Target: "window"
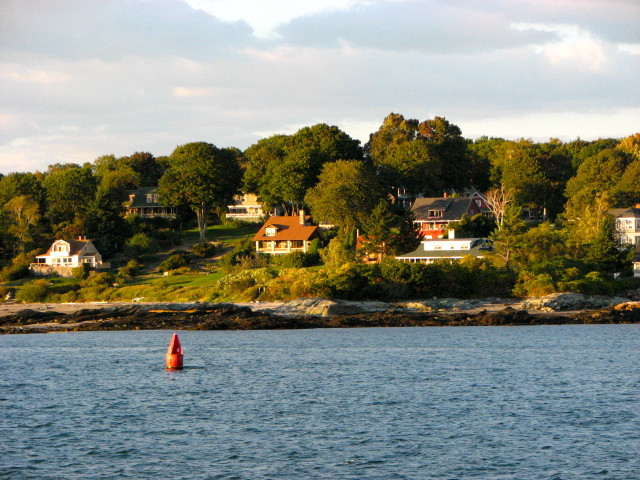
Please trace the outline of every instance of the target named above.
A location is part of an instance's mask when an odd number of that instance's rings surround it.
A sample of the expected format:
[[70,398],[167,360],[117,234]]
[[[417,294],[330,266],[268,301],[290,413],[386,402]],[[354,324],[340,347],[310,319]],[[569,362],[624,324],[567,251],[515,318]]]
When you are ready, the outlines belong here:
[[265,231],[265,235],[268,236],[275,236],[277,232],[277,228],[275,227],[267,227]]

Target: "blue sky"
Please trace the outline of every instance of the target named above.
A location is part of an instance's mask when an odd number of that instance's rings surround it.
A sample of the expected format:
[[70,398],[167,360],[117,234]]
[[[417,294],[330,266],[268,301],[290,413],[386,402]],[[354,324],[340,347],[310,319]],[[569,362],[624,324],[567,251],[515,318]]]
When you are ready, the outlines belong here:
[[564,140],[627,136],[640,130],[640,2],[634,0],[286,0],[3,0],[0,4],[0,173],[42,170],[55,162],[87,163],[104,154],[127,155],[139,150],[167,156],[177,145],[199,140],[243,149],[263,137],[322,122],[336,125],[364,143],[391,111],[422,120],[438,115],[459,126],[467,139],[482,135],[545,140],[552,136]]

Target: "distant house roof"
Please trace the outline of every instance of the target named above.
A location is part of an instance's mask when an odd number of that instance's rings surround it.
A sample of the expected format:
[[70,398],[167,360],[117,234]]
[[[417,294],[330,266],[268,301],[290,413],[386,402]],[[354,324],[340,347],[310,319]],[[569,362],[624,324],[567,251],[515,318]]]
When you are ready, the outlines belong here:
[[[253,241],[258,241],[265,240],[269,241],[290,240],[310,240],[317,236],[318,226],[307,224],[310,220],[310,216],[305,216],[305,225],[300,224],[300,216],[272,216],[264,224],[253,238]],[[266,235],[268,227],[275,227],[275,235]]]
[[58,240],[54,241],[45,254],[38,256],[40,257],[45,256],[49,256],[53,251],[53,247],[60,242],[64,242],[69,244],[70,250],[68,256],[72,256],[77,255],[81,252],[85,245],[92,242],[89,240],[77,240]]
[[[469,213],[470,210],[480,213],[479,209],[472,198],[464,197],[444,197],[442,198],[417,198],[412,207],[412,212],[414,213],[416,221],[438,220],[451,221],[457,221],[461,219],[463,215]],[[439,211],[443,213],[438,216],[430,215],[434,211]]]
[[148,201],[149,199],[148,195],[152,195],[157,196],[157,187],[138,187],[137,189],[128,192],[130,199],[132,195],[134,197],[127,206],[129,208],[152,207],[163,207],[162,203],[158,202]]
[[640,208],[636,207],[630,208],[616,208],[609,211],[615,218],[640,218]]
[[[412,252],[396,256],[395,259],[400,259],[409,260],[414,259],[418,260],[422,259],[453,258],[459,258],[465,256],[483,257],[492,249],[484,238],[469,238],[467,239],[453,239],[427,240],[423,241],[417,249]],[[466,249],[452,249],[446,248],[447,243],[453,243],[460,244],[463,240],[470,247]],[[445,245],[445,248],[437,249],[431,247],[435,244]]]

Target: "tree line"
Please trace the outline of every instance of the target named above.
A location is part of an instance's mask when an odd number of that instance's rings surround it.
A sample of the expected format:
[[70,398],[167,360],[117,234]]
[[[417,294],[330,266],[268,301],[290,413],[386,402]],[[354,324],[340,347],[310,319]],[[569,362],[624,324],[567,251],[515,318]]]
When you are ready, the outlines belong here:
[[612,227],[605,214],[611,207],[628,207],[640,202],[640,133],[621,139],[611,139],[537,142],[484,137],[474,140],[465,139],[458,127],[441,116],[421,121],[390,113],[364,146],[334,125],[320,124],[303,128],[291,135],[275,135],[259,140],[245,150],[218,147],[205,141],[178,146],[169,157],[156,157],[143,151],[119,158],[109,154],[81,165],[71,163],[50,165],[45,172],[13,173],[0,177],[0,259],[5,263],[19,254],[48,246],[52,238],[84,236],[92,238],[105,257],[121,249],[136,231],[136,224],[122,217],[126,192],[140,186],[158,186],[161,201],[178,208],[178,223],[196,221],[203,240],[211,213],[222,217],[234,194],[241,192],[257,194],[267,212],[277,208],[290,214],[302,208],[309,210],[316,221],[338,225],[341,245],[348,245],[355,228],[367,234],[370,249],[386,254],[407,252],[413,245],[400,239],[413,237],[410,214],[397,207],[401,190],[410,196],[442,196],[444,191],[456,193],[470,186],[503,198],[497,225],[488,225],[481,219],[466,219],[454,227],[470,234],[493,231],[497,257],[508,267],[523,263],[523,236],[531,230],[531,224],[520,222],[523,209],[540,222],[550,220],[562,229],[548,230],[562,235],[558,242],[594,256],[595,249],[606,250],[612,238]]

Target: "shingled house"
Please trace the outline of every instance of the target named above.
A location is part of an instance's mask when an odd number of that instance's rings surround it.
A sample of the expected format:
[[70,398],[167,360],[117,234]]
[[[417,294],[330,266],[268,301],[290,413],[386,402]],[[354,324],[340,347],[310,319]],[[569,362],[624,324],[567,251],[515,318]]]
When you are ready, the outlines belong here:
[[149,218],[155,217],[170,218],[175,218],[176,214],[176,208],[165,206],[161,203],[157,191],[157,187],[139,187],[134,191],[129,191],[129,200],[125,205],[127,215],[137,215]]
[[415,217],[414,223],[418,224],[420,228],[419,234],[426,239],[436,239],[444,237],[448,229],[450,223],[460,221],[463,215],[473,216],[482,212],[480,205],[476,202],[474,198],[466,197],[442,197],[438,198],[417,198],[414,203],[411,210]]
[[610,210],[609,213],[615,217],[615,227],[618,243],[623,246],[626,245],[636,245],[640,244],[640,205],[636,205],[635,207],[629,208],[618,208]]
[[318,229],[319,227],[310,223],[310,216],[305,215],[303,210],[298,216],[273,216],[268,219],[253,238],[256,246],[256,252],[266,254],[286,254],[295,251],[307,252],[310,244],[312,240],[318,237]]
[[33,273],[43,275],[56,273],[64,277],[71,276],[71,269],[87,263],[93,269],[106,269],[110,267],[109,263],[103,262],[101,254],[97,250],[91,241],[80,236],[78,239],[68,240],[59,239],[54,242],[45,254],[36,256],[36,262],[31,264],[30,268]]
[[427,240],[423,240],[420,245],[415,251],[401,255],[395,257],[396,259],[410,263],[422,263],[426,264],[435,262],[441,260],[458,261],[467,256],[482,258],[493,249],[486,239],[480,238],[463,238],[459,239],[451,238],[447,239]]

